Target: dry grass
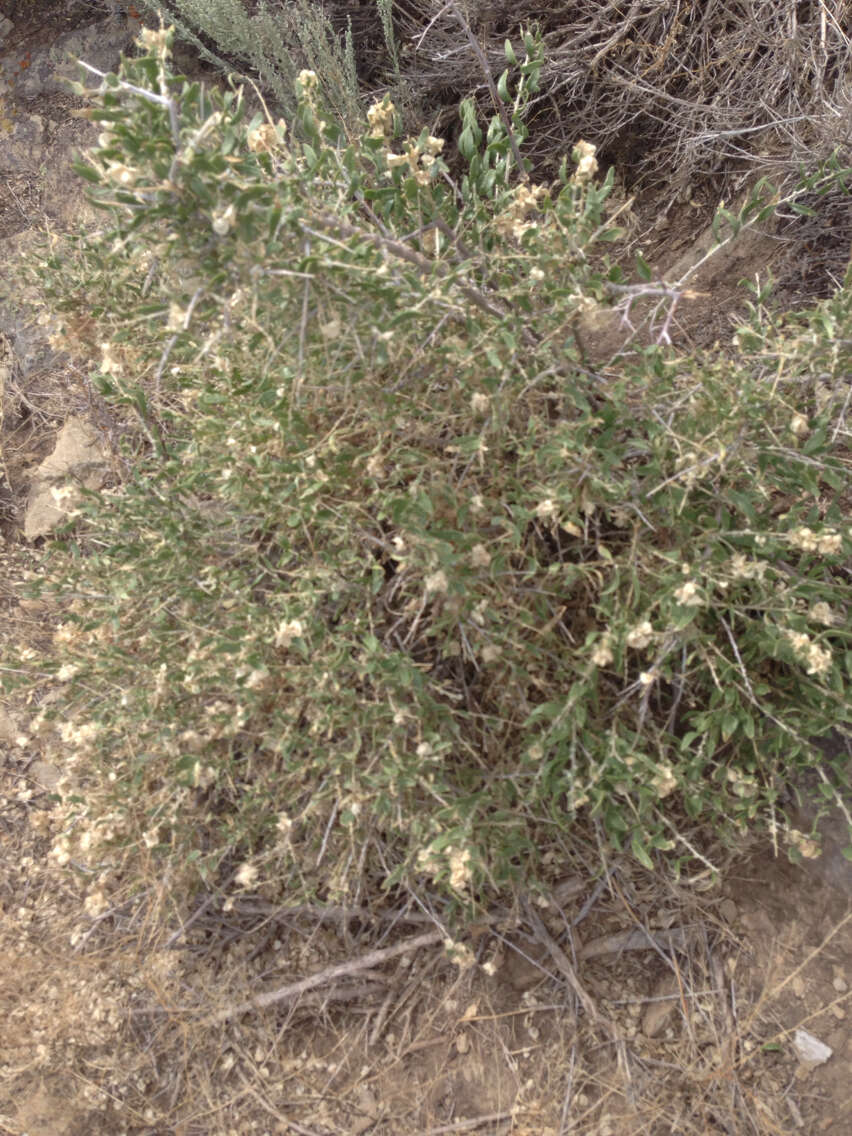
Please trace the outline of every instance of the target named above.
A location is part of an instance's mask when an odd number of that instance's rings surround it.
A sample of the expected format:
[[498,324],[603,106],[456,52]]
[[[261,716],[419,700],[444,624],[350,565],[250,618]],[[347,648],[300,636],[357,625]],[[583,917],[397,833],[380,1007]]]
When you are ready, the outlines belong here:
[[[92,921],[82,913],[74,875],[49,868],[44,855],[51,822],[44,793],[6,809],[6,853],[16,866],[6,877],[2,902],[18,916],[3,932],[6,1024],[0,1078],[0,1117],[9,1132],[22,1136],[22,1104],[41,1091],[58,1110],[57,1082],[66,1086],[62,1124],[54,1115],[52,1132],[90,1131],[203,1134],[276,1130],[322,1136],[433,1134],[470,1131],[503,1136],[744,1133],[766,1136],[829,1124],[842,1105],[842,1079],[827,1101],[819,1102],[812,1081],[798,1079],[789,1039],[800,1025],[823,1037],[850,997],[833,977],[848,957],[852,917],[785,869],[761,858],[728,860],[724,894],[705,879],[675,885],[621,860],[595,881],[592,845],[557,884],[550,905],[498,911],[465,934],[468,956],[453,961],[440,945],[424,943],[403,954],[386,949],[435,929],[436,916],[413,899],[367,910],[289,909],[231,889],[209,894],[192,913],[168,919],[168,881],[151,877],[146,890]],[[790,923],[761,939],[749,882],[757,874],[759,888],[784,903],[811,900],[812,932]],[[328,977],[302,996],[210,1025],[210,1012],[320,971]],[[366,971],[350,964],[376,947],[387,955]],[[12,978],[27,997],[15,1004]]]
[[[542,20],[547,59],[539,101],[540,114],[551,130],[532,129],[541,153],[561,153],[581,135],[595,142],[606,160],[619,160],[637,181],[664,182],[675,192],[711,175],[721,180],[744,160],[776,161],[792,171],[803,156],[849,143],[848,105],[852,96],[848,80],[850,6],[847,0],[805,6],[771,0],[739,0],[710,4],[690,0],[634,0],[629,5],[560,3],[542,8],[525,0],[513,5],[473,2],[465,6],[495,77],[504,69],[503,39],[531,20]],[[460,34],[456,5],[402,3],[396,6],[398,35],[411,48],[407,58],[418,89],[437,102],[441,92],[465,93],[476,88],[487,113],[493,113],[476,59]]]

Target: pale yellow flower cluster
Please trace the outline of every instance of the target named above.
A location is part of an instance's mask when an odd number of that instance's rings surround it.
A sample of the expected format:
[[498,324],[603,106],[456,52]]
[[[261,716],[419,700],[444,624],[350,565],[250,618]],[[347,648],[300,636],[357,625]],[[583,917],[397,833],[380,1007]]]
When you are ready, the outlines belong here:
[[259,875],[258,868],[249,862],[244,862],[239,868],[235,876],[235,882],[239,888],[247,888],[252,886],[256,881]]
[[431,169],[444,146],[444,139],[429,136],[422,145],[419,140],[409,140],[405,145],[405,150],[404,154],[386,153],[386,163],[389,170],[408,165],[410,174],[419,186],[425,186],[429,184],[431,173]]
[[611,645],[611,636],[607,632],[594,646],[591,656],[592,663],[598,667],[603,667],[608,665],[613,662],[614,657]]
[[522,183],[513,190],[511,203],[495,218],[495,229],[503,236],[520,240],[526,232],[535,227],[535,222],[529,219],[534,210],[538,209],[541,199],[548,194],[547,186],[541,185],[529,185]]
[[370,138],[382,138],[392,131],[394,120],[395,106],[386,94],[380,102],[374,102],[367,111],[367,117],[370,128]]
[[450,884],[452,888],[458,891],[469,885],[472,879],[472,874],[470,866],[471,856],[469,849],[451,847],[447,849],[450,871]]
[[109,901],[102,890],[96,889],[88,894],[85,899],[83,905],[85,913],[94,919],[109,908]]
[[579,185],[586,185],[598,171],[598,163],[596,157],[596,145],[582,140],[575,145],[572,156],[577,165],[573,178],[574,182]]
[[490,566],[491,557],[490,553],[486,547],[481,543],[474,546],[470,555],[472,566],[476,568],[484,568]]
[[815,552],[821,555],[833,555],[839,553],[842,547],[842,538],[839,532],[833,529],[825,529],[820,533],[815,533],[807,526],[801,526],[788,534],[788,539],[793,546],[807,552]]
[[312,92],[318,89],[319,81],[317,74],[313,70],[303,69],[299,74],[297,78],[297,83],[304,92]]
[[628,647],[641,650],[648,646],[654,639],[654,633],[653,628],[650,622],[646,620],[632,628],[627,634],[626,641]]
[[448,589],[448,581],[446,575],[443,570],[439,570],[427,576],[425,580],[425,585],[427,594],[440,593],[446,593]]
[[754,579],[763,580],[768,565],[765,561],[748,560],[743,553],[735,553],[728,563],[728,570],[735,579]]
[[139,176],[138,171],[121,163],[110,163],[104,172],[105,177],[110,181],[118,185],[126,188],[135,184]]
[[651,782],[652,785],[658,794],[660,798],[666,798],[677,786],[677,778],[675,777],[673,767],[666,763],[660,763],[656,768],[656,773]]
[[808,614],[810,619],[826,626],[832,626],[837,622],[836,617],[829,604],[825,602],[819,602],[813,604],[810,608]]
[[372,454],[368,459],[365,467],[366,471],[369,476],[379,480],[385,477],[386,471],[382,454]]
[[235,205],[231,203],[224,207],[220,207],[212,212],[212,227],[215,233],[220,236],[226,235],[234,225],[236,220]]
[[548,498],[540,502],[536,507],[535,512],[536,516],[543,520],[555,520],[558,515],[558,505],[552,499]]
[[448,845],[438,854],[431,845],[418,853],[417,863],[419,870],[431,875],[438,875],[447,865],[450,870],[450,884],[455,890],[460,891],[467,887],[472,881],[471,862],[471,854],[469,849]]
[[736,795],[744,799],[754,796],[758,789],[755,777],[736,769],[730,768],[727,771],[727,779]]
[[679,605],[686,606],[703,606],[704,600],[699,591],[698,586],[695,581],[690,579],[685,582],[682,586],[675,591],[674,598]]
[[247,135],[247,144],[250,151],[254,153],[271,151],[286,133],[286,124],[283,119],[279,119],[276,125],[268,122],[260,124],[249,131]]
[[170,53],[170,41],[172,37],[171,29],[167,28],[156,29],[143,27],[136,41],[145,48],[157,54],[164,56]]
[[832,661],[831,651],[813,642],[806,633],[785,630],[784,634],[797,658],[806,665],[807,673],[813,675],[824,674],[830,670]]
[[86,722],[79,724],[72,719],[61,724],[59,728],[59,735],[64,745],[74,751],[75,758],[92,753],[101,731],[101,727],[95,722]]
[[448,938],[445,940],[444,945],[451,962],[462,970],[466,970],[475,965],[475,957],[470,947],[465,944]]
[[788,842],[799,851],[803,858],[808,859],[818,859],[821,855],[821,849],[818,843],[797,829],[789,829],[786,834]]
[[101,354],[100,371],[104,373],[111,373],[118,376],[124,374],[124,366],[122,361],[116,354],[117,346],[109,341],[100,342]]
[[282,622],[279,626],[276,632],[274,642],[275,647],[287,649],[295,639],[302,637],[304,630],[303,625],[300,620],[296,619]]

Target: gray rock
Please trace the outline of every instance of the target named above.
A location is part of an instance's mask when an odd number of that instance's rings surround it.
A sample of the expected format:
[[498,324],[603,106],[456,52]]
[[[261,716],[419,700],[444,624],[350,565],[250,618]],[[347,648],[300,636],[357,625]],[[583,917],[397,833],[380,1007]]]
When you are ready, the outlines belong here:
[[68,92],[68,80],[83,81],[87,87],[96,88],[101,80],[92,74],[85,75],[76,60],[80,59],[103,72],[115,71],[118,66],[121,53],[129,46],[138,30],[139,23],[126,17],[114,16],[82,28],[78,28],[57,37],[52,44],[33,54],[28,68],[15,83],[14,94],[17,99],[25,101],[46,93]]

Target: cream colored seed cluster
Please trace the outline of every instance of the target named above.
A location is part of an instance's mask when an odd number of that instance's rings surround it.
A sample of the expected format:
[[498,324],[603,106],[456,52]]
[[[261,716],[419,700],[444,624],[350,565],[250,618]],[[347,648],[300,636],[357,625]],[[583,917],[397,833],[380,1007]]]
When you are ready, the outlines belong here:
[[429,136],[422,144],[419,140],[410,140],[405,143],[404,153],[398,154],[388,151],[385,157],[386,163],[389,170],[407,166],[410,174],[418,185],[423,186],[428,185],[431,177],[431,169],[444,146],[444,139]]
[[648,646],[653,641],[654,635],[654,631],[650,621],[646,620],[636,626],[629,631],[626,638],[627,646],[634,649],[641,650]]
[[691,579],[685,582],[680,588],[675,591],[674,596],[677,603],[683,606],[703,606],[704,600],[699,591],[697,583]]
[[765,561],[748,560],[743,553],[735,553],[728,563],[728,570],[731,576],[736,579],[757,579],[762,581],[768,566]]
[[837,622],[837,618],[828,603],[824,602],[813,603],[808,613],[810,619],[825,626],[832,626]]
[[531,186],[522,183],[513,190],[510,203],[495,219],[495,229],[504,237],[520,240],[524,234],[535,227],[535,221],[530,219],[531,214],[538,209],[541,201],[548,193],[547,187],[540,185]]
[[664,798],[671,794],[677,786],[678,783],[672,766],[667,763],[661,763],[656,766],[656,771],[652,781],[653,786],[660,798]]
[[573,157],[577,164],[577,168],[573,176],[573,181],[579,185],[586,185],[598,171],[598,163],[596,157],[596,145],[580,140],[574,148]]
[[799,851],[803,858],[808,859],[818,859],[821,855],[821,848],[813,839],[807,836],[797,829],[789,829],[786,834],[788,842]]
[[614,657],[611,645],[611,636],[607,632],[595,645],[592,652],[591,658],[594,665],[600,667],[606,666],[613,662]]
[[457,891],[463,890],[472,883],[471,854],[469,849],[453,845],[449,845],[437,852],[433,843],[418,853],[417,863],[419,870],[435,877],[448,867],[450,874],[450,886]]
[[370,137],[382,139],[392,131],[394,119],[395,107],[391,100],[386,95],[382,101],[373,103],[367,111],[367,117],[370,128]]
[[806,665],[807,673],[811,675],[818,675],[827,673],[831,669],[832,657],[831,651],[813,642],[806,633],[784,630],[784,636],[788,641],[797,659]]
[[279,119],[277,124],[263,123],[250,130],[247,135],[247,144],[250,151],[255,153],[271,151],[285,136],[287,128],[283,119]]
[[810,552],[815,552],[821,555],[834,555],[840,552],[842,547],[842,538],[839,532],[833,529],[826,529],[819,533],[815,533],[807,526],[801,526],[788,534],[788,539],[793,546],[803,551]]

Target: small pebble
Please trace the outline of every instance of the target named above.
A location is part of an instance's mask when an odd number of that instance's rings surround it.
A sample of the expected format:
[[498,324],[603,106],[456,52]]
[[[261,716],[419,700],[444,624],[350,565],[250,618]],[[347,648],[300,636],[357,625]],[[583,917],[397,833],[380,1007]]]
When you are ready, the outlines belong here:
[[731,899],[725,898],[719,903],[718,910],[720,915],[726,922],[730,924],[735,922],[739,914],[737,906]]

